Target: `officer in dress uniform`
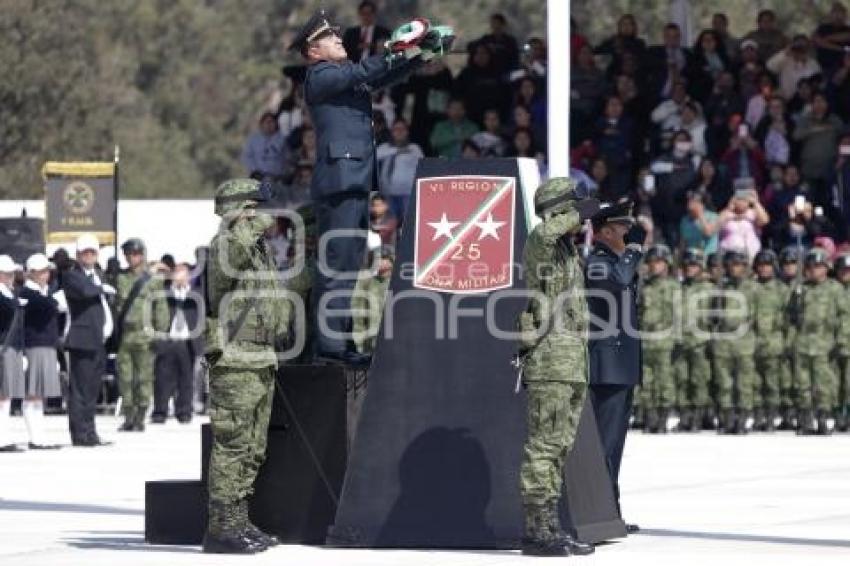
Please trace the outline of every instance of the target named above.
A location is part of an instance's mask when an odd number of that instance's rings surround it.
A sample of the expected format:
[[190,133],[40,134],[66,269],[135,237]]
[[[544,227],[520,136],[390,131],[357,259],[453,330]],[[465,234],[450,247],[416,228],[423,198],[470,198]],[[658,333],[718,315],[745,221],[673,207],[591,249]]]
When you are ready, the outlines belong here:
[[[638,267],[642,257],[646,232],[631,216],[632,202],[623,201],[603,207],[592,219],[594,231],[594,246],[587,260],[585,282],[589,294],[587,301],[590,314],[589,357],[589,392],[615,495],[619,504],[619,492],[618,477],[633,399],[633,389],[641,381],[641,344],[637,332],[637,317]],[[637,525],[626,525],[629,533],[637,532]],[[611,299],[616,306],[616,312],[610,312]]]
[[406,24],[397,30],[388,44],[389,54],[368,56],[357,63],[349,61],[337,26],[331,24],[323,10],[318,10],[300,31],[290,48],[299,51],[309,64],[304,85],[305,98],[317,133],[317,156],[311,187],[320,238],[320,268],[317,273],[316,300],[333,291],[343,291],[342,296],[334,296],[318,315],[326,318],[328,332],[319,332],[318,353],[326,359],[361,365],[366,359],[350,349],[344,336],[349,330],[350,318],[337,312],[349,310],[352,290],[365,258],[365,233],[368,223],[368,193],[374,187],[375,155],[372,116],[371,93],[403,79],[428,59],[443,54],[450,44],[452,38],[443,36],[440,29],[411,41],[413,24]]

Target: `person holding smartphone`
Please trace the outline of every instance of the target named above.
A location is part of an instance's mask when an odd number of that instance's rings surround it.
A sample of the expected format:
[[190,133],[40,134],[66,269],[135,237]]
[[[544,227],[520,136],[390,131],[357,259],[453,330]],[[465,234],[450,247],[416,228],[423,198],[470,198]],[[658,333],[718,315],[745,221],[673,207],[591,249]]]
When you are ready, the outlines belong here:
[[760,202],[751,179],[745,180],[736,181],[735,191],[728,205],[720,214],[720,247],[725,250],[734,249],[745,251],[748,257],[752,258],[761,249],[760,232],[761,228],[768,224],[770,217]]

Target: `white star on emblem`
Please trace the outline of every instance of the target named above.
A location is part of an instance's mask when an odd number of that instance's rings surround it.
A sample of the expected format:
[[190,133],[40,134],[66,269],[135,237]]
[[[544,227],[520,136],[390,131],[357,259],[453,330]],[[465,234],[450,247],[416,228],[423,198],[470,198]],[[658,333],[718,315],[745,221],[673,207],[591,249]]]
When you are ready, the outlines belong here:
[[432,240],[433,242],[442,236],[444,236],[451,239],[453,237],[452,230],[460,224],[460,222],[450,222],[447,218],[446,213],[443,213],[439,222],[428,222],[428,225],[435,229],[435,234]]
[[489,213],[486,221],[482,222],[476,222],[476,224],[481,231],[478,240],[480,241],[487,237],[492,237],[497,240],[499,240],[499,238],[497,230],[506,224],[506,222],[500,222],[494,221],[492,213]]

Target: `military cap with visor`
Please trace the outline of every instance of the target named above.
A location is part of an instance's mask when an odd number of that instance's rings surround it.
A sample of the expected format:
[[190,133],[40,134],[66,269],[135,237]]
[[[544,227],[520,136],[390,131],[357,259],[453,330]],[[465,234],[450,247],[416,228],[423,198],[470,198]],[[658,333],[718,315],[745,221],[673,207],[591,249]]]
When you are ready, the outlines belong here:
[[633,203],[628,199],[623,199],[614,203],[605,203],[601,206],[599,211],[593,216],[592,223],[594,230],[598,230],[607,223],[617,223],[626,224],[630,226],[634,224],[635,220],[632,214]]
[[314,13],[305,25],[301,29],[288,48],[291,50],[303,52],[310,42],[315,41],[330,34],[340,35],[340,27],[332,24],[324,9],[320,9]]

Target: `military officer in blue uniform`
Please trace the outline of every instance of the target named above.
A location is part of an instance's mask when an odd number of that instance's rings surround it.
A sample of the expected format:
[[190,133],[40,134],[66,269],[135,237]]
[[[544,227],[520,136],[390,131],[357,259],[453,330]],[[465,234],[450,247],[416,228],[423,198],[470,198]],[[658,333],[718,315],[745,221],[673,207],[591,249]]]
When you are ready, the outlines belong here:
[[317,134],[317,154],[311,187],[320,240],[319,267],[317,275],[317,300],[329,293],[340,290],[324,305],[319,302],[318,318],[325,318],[326,325],[319,325],[318,348],[320,357],[350,363],[363,363],[344,335],[349,334],[350,318],[346,313],[350,307],[351,293],[365,258],[366,231],[368,227],[368,194],[375,186],[375,153],[372,119],[371,93],[405,78],[426,60],[444,53],[451,41],[440,34],[422,34],[428,28],[412,22],[396,30],[388,45],[389,53],[370,56],[356,63],[349,61],[337,26],[331,24],[324,11],[320,9],[305,25],[290,47],[302,53],[308,64],[304,86],[305,99]]
[[[637,331],[637,273],[647,232],[631,216],[632,203],[626,201],[604,206],[593,218],[594,244],[585,266],[590,326],[588,346],[589,366],[589,394],[619,509],[619,492],[618,477],[632,404],[633,389],[641,380],[641,346]],[[638,531],[637,525],[626,525],[629,533]]]

